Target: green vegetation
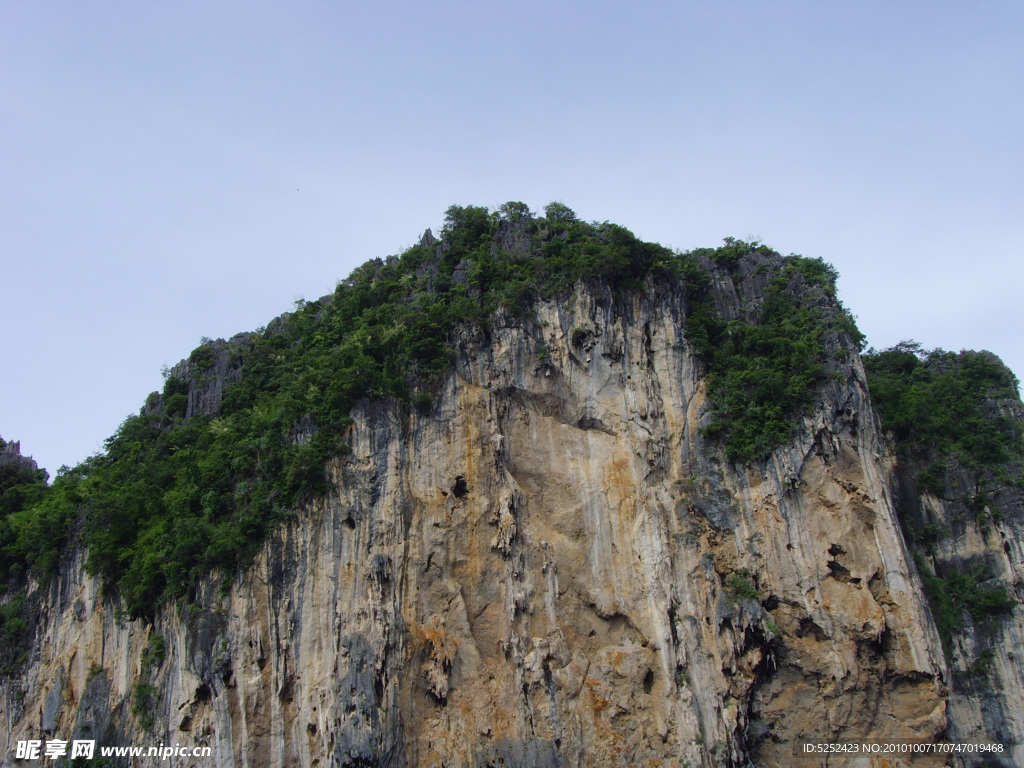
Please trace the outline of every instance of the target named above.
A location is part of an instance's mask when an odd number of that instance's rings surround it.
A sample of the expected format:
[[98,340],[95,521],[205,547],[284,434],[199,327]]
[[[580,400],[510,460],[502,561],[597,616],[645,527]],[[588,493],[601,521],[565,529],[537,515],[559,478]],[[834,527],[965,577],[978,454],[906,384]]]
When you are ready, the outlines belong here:
[[166,655],[166,643],[163,636],[159,633],[153,632],[146,647],[143,651],[141,659],[141,664],[143,669],[148,671],[159,668],[164,662]]
[[[836,270],[819,259],[792,256],[783,258],[783,269],[769,279],[756,323],[734,320],[726,323],[715,311],[708,297],[709,288],[692,263],[685,266],[691,310],[687,318],[687,337],[709,364],[708,395],[713,420],[705,429],[706,436],[724,438],[727,458],[736,463],[750,463],[764,459],[775,448],[791,440],[797,427],[797,418],[811,407],[822,383],[830,378],[828,349],[845,349],[849,343],[860,344],[863,339],[849,314],[843,310],[835,295]],[[724,248],[693,252],[734,270],[741,256],[750,253],[779,257],[766,247],[731,240]]]
[[132,689],[132,713],[139,718],[139,723],[144,730],[148,730],[153,727],[155,720],[154,711],[155,701],[158,691],[146,678],[139,678]]
[[26,651],[25,646],[30,628],[25,595],[17,594],[0,606],[0,679],[9,676],[23,662]]
[[[762,620],[764,628],[773,635],[777,637],[783,637],[784,631],[780,625],[772,618],[766,618]],[[772,614],[766,614],[770,617]]]
[[160,633],[153,632],[150,636],[141,656],[140,673],[132,690],[132,712],[139,718],[140,724],[146,730],[151,729],[155,721],[155,700],[159,692],[155,686],[151,684],[150,679],[163,663],[166,653],[166,645],[163,637]]
[[1020,425],[999,410],[996,400],[1017,398],[1017,382],[1012,372],[989,352],[962,351],[958,354],[939,350],[925,351],[915,342],[904,342],[879,353],[871,349],[863,358],[874,406],[885,429],[892,432],[900,456],[930,463],[920,475],[921,487],[941,495],[945,460],[954,457],[966,468],[976,470],[986,469],[999,476],[1011,460],[1024,458],[1024,445]]
[[[881,352],[870,350],[863,358],[873,404],[884,429],[891,434],[903,472],[912,472],[919,493],[929,493],[940,498],[967,492],[963,507],[983,526],[1000,511],[992,505],[991,490],[1009,481],[1024,454],[1020,425],[1005,414],[1000,401],[1017,400],[1017,382],[1013,374],[992,353],[968,351],[953,353],[940,350],[925,351],[915,342],[904,342]],[[951,532],[927,520],[920,512],[918,499],[901,499],[897,512],[906,537],[915,549],[914,556],[937,627],[948,657],[954,635],[964,630],[964,616],[969,613],[976,627],[1013,610],[1018,602],[1005,587],[982,587],[990,575],[979,562],[962,573],[958,564],[934,558],[934,571],[925,553],[934,554]],[[974,477],[972,490],[951,488],[946,477],[953,466],[965,469]]]
[[757,600],[760,598],[760,594],[754,582],[753,576],[749,570],[744,568],[729,574],[725,582],[725,586],[728,592],[734,597],[738,599],[746,599]]
[[[74,530],[88,548],[87,568],[117,591],[129,616],[149,617],[162,600],[191,600],[198,578],[218,568],[226,580],[255,553],[269,532],[294,511],[326,490],[325,462],[345,453],[352,408],[362,401],[380,398],[422,414],[430,414],[461,337],[488,333],[496,312],[527,317],[535,300],[566,296],[580,281],[594,286],[602,300],[620,302],[635,291],[683,290],[687,303],[686,336],[707,363],[713,422],[706,435],[722,444],[730,461],[758,462],[793,435],[796,420],[813,404],[819,387],[830,379],[826,352],[844,335],[860,340],[852,321],[835,300],[835,272],[820,260],[780,256],[764,246],[729,239],[724,247],[679,254],[639,239],[618,224],[581,222],[563,203],[547,205],[544,217],[533,218],[524,203],[512,202],[493,212],[474,206],[449,208],[439,243],[414,245],[399,257],[365,263],[324,300],[297,303],[296,311],[273,322],[269,328],[227,345],[206,340],[190,356],[187,378],[168,377],[162,393],[150,397],[140,414],[128,417],[100,454],[59,475],[51,489],[0,519],[0,561],[8,574],[52,575],[62,544]],[[748,320],[723,321],[715,312],[709,272],[738,274],[748,256],[763,259],[765,305]],[[226,386],[218,413],[186,416],[190,390],[204,383],[223,362],[242,367],[241,379]],[[572,344],[584,344],[588,332],[582,327],[572,332]],[[551,354],[541,343],[537,356]]]
[[[48,475],[45,470],[35,468],[26,460],[22,462],[11,460],[0,462],[0,516],[5,516],[26,508],[40,501],[46,492]],[[0,453],[8,446],[7,442],[0,438]]]
[[[38,469],[29,461],[12,456],[0,464],[0,581],[5,582],[18,575],[27,561],[34,562],[48,555],[45,551],[41,552],[39,547],[46,549],[46,535],[51,533],[52,505],[46,504],[49,490],[47,483],[48,475],[44,470]],[[0,438],[0,452],[8,444]],[[63,530],[65,522],[62,517],[59,521],[59,527]]]
[[578,326],[573,328],[570,335],[570,342],[573,347],[578,347],[585,343],[590,334],[588,330],[582,327]]
[[964,612],[969,613],[973,620],[977,624],[1012,611],[1017,603],[1004,587],[987,588],[980,585],[992,576],[980,565],[974,565],[967,572],[945,577],[934,574],[922,553],[915,553],[915,561],[923,583],[941,639],[948,655],[954,633],[964,630]]
[[968,678],[987,678],[992,670],[992,666],[995,655],[991,649],[985,649],[980,652],[971,664],[965,671]]
[[[0,584],[7,584],[6,600],[0,606],[0,677],[10,676],[25,659],[26,645],[32,633],[31,612],[21,578],[26,568],[37,566],[50,572],[55,567],[68,523],[60,502],[66,489],[60,477],[52,490],[47,484],[48,475],[27,459],[23,459],[14,451],[6,453],[0,464]],[[0,454],[9,445],[0,438]]]

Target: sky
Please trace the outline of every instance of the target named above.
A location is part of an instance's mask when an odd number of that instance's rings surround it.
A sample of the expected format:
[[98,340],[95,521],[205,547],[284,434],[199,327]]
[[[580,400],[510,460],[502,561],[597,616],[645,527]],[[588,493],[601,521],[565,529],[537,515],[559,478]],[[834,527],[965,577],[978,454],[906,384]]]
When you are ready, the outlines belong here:
[[0,0],[0,433],[51,472],[87,458],[163,383],[162,374],[202,341],[261,327],[302,299],[315,300],[365,260],[402,252],[430,226],[437,234],[449,205],[564,202],[585,220],[618,222],[642,238],[682,250],[719,244],[725,236],[761,240],[778,251],[824,258],[840,271],[840,296],[877,349],[911,338],[928,348],[992,350],[1024,378],[1021,290],[1024,274],[1024,5],[1017,0],[978,3],[905,0],[640,2],[258,2],[21,2]]

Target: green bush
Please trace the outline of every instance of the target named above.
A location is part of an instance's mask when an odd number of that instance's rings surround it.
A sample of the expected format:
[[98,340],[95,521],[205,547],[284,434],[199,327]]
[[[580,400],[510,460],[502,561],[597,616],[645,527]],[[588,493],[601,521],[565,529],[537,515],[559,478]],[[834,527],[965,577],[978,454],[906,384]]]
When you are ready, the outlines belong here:
[[[831,379],[827,362],[826,339],[845,336],[852,345],[864,340],[850,317],[835,298],[836,271],[820,260],[794,256],[784,258],[782,271],[769,280],[756,323],[737,320],[726,322],[714,311],[709,296],[710,279],[695,275],[698,268],[692,263],[682,266],[688,289],[687,339],[708,363],[708,401],[713,418],[704,431],[706,437],[723,439],[728,460],[744,464],[764,460],[775,448],[792,440],[800,417],[812,407],[823,383]],[[722,248],[692,253],[734,269],[742,256],[753,254],[776,255],[764,246],[754,247],[741,241],[732,241]]]
[[956,572],[943,576],[933,572],[923,555],[918,552],[914,556],[941,640],[948,656],[950,651],[953,635],[964,630],[964,614],[968,612],[976,624],[987,621],[1010,612],[1016,607],[1017,602],[1003,586],[987,588],[980,585],[991,577],[989,573],[981,564],[975,564],[964,573]]
[[[42,505],[48,494],[48,474],[43,470],[35,468],[32,464],[12,461],[0,463],[0,581],[5,581],[21,572],[27,564],[25,560],[28,553],[23,536],[23,531],[29,520],[35,517],[34,509]],[[8,444],[0,437],[0,451]]]
[[176,393],[168,397],[164,402],[164,410],[166,415],[171,418],[177,418],[186,416],[188,399],[186,394]]
[[141,659],[142,669],[147,672],[157,669],[163,664],[166,656],[166,643],[164,637],[159,633],[153,632],[150,636],[146,647],[143,652]]
[[140,726],[145,730],[149,730],[154,726],[155,720],[154,710],[155,706],[155,698],[158,693],[157,689],[145,679],[138,679],[132,689],[132,711],[139,719]]
[[985,649],[979,653],[970,666],[965,671],[968,677],[981,678],[986,678],[992,672],[992,665],[995,655],[991,649]]
[[999,410],[999,399],[1017,399],[1017,382],[1012,372],[991,353],[967,351],[952,353],[938,349],[927,352],[914,342],[903,342],[879,353],[871,349],[863,358],[873,404],[880,417],[883,428],[893,433],[899,456],[931,462],[919,479],[924,489],[941,496],[944,489],[945,459],[953,457],[970,469],[986,469],[998,474],[1010,461],[1024,458],[1024,445],[1020,425]]
[[30,632],[26,597],[19,593],[0,606],[0,679],[9,677],[24,660],[26,650],[25,646]]
[[546,218],[552,222],[571,222],[576,221],[576,214],[572,209],[560,202],[552,202],[547,205],[544,210]]
[[214,352],[210,344],[204,344],[192,351],[189,357],[189,362],[193,368],[199,371],[205,371],[214,366],[215,360]]
[[[29,464],[11,463],[0,463],[0,519],[7,515],[33,505],[42,499],[46,492],[48,476],[45,470],[35,468]],[[8,444],[0,437],[0,451]]]
[[749,569],[741,569],[728,575],[725,584],[727,591],[733,596],[738,599],[745,599],[758,600],[760,595]]
[[422,415],[426,415],[430,413],[433,407],[434,400],[430,393],[426,392],[418,392],[413,399],[413,404],[417,412]]

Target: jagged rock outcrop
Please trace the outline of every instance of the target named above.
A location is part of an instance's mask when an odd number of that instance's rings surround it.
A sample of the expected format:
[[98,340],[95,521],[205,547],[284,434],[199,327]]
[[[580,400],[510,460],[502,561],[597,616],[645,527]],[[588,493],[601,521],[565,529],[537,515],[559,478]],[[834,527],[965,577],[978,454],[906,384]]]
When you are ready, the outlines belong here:
[[[462,336],[458,358],[430,412],[422,413],[377,400],[359,404],[346,437],[352,453],[329,464],[331,493],[281,525],[225,593],[215,573],[203,582],[193,605],[161,608],[152,626],[119,618],[117,601],[82,571],[83,554],[71,553],[39,600],[37,638],[24,672],[3,684],[4,765],[19,738],[96,738],[110,743],[211,745],[214,758],[174,759],[179,766],[455,766],[790,765],[801,741],[936,740],[946,733],[949,678],[940,641],[894,512],[891,462],[870,406],[863,370],[854,351],[834,356],[834,372],[791,442],[758,467],[734,467],[702,434],[707,383],[704,366],[684,338],[687,310],[683,296],[650,283],[626,300],[581,284],[567,303],[539,302],[529,320],[499,314],[487,332]],[[742,313],[759,299],[759,264],[745,262],[736,279],[723,269],[712,274],[718,311]],[[188,408],[203,413],[232,374],[229,359],[214,349],[209,393],[189,400]]]
[[[225,387],[241,379],[243,355],[251,345],[250,334],[240,333],[228,340],[207,340],[188,357],[165,372],[165,376],[183,383],[181,394],[185,396],[183,414],[187,420],[197,416],[216,416],[221,406]],[[142,413],[166,412],[168,404],[159,393],[152,393]]]
[[34,472],[38,470],[38,466],[34,459],[30,457],[21,455],[20,446],[20,441],[4,441],[0,436],[0,467],[10,468],[14,471],[26,471]]

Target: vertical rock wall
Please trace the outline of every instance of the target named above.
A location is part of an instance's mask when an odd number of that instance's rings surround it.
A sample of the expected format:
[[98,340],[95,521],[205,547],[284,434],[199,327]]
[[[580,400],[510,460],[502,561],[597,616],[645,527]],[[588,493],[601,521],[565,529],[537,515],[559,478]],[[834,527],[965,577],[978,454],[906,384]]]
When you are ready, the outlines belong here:
[[[923,467],[911,462],[899,468],[898,485],[900,509],[913,537],[924,568],[946,578],[946,582],[936,581],[935,591],[947,590],[953,579],[967,575],[981,591],[1002,590],[1017,606],[988,610],[954,603],[952,607],[962,626],[950,631],[946,649],[950,665],[949,738],[955,741],[996,741],[1008,745],[1015,764],[1024,766],[1024,612],[1020,607],[1024,600],[1024,491],[1011,479],[1024,477],[1024,467],[1012,466],[1008,480],[994,478],[990,472],[966,469],[953,458],[947,464],[941,495],[926,489],[919,483]],[[1019,402],[1004,404],[1019,423],[1024,423],[1024,410]]]
[[[627,304],[581,288],[567,305],[541,304],[529,323],[498,316],[487,336],[462,338],[462,353],[431,414],[404,415],[398,407],[369,403],[354,411],[350,455],[330,466],[332,494],[283,525],[225,594],[213,573],[194,605],[162,609],[153,628],[118,618],[117,606],[72,559],[44,597],[35,646],[23,676],[3,684],[0,716],[6,724],[5,765],[18,738],[98,738],[100,743],[210,745],[211,758],[175,759],[179,766],[456,766],[789,765],[799,741],[938,738],[947,726],[947,694],[942,649],[896,523],[889,487],[890,463],[878,436],[859,361],[851,353],[790,446],[777,450],[762,471],[736,468],[700,436],[705,372],[685,344],[683,299],[649,288]],[[718,298],[741,309],[746,298],[721,275]]]

